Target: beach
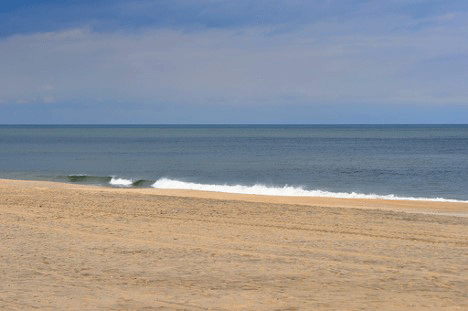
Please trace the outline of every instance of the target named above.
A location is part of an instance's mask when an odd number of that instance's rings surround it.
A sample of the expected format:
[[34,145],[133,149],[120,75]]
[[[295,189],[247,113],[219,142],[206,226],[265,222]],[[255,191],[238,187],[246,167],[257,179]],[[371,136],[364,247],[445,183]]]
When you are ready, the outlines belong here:
[[346,199],[244,195],[199,191],[101,187],[38,181],[0,180],[0,309],[5,310],[346,310],[468,310],[468,203],[462,203],[367,199]]

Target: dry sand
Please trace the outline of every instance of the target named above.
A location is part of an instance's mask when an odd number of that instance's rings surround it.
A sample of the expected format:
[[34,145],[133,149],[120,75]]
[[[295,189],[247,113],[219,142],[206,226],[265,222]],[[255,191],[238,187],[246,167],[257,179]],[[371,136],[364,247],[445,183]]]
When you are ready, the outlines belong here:
[[231,310],[468,310],[468,204],[373,200],[342,200],[318,198],[292,198],[146,189],[121,189],[29,181],[0,180],[0,310],[13,310]]

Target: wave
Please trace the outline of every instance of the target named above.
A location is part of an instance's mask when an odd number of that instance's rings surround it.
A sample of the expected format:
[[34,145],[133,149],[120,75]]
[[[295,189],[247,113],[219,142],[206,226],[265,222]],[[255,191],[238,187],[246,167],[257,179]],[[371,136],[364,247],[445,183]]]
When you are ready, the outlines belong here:
[[150,187],[155,181],[140,179],[130,179],[113,176],[101,177],[103,176],[93,176],[85,174],[76,174],[74,175],[69,175],[64,178],[66,181],[76,183],[94,184],[97,185],[108,185],[116,187]]
[[67,182],[100,185],[105,185],[115,187],[149,187],[161,189],[201,190],[202,191],[221,192],[226,193],[245,194],[275,196],[291,196],[314,197],[346,198],[367,199],[404,200],[430,201],[433,202],[449,202],[468,203],[468,201],[442,198],[410,197],[391,195],[368,194],[352,192],[335,192],[319,190],[310,190],[299,187],[290,186],[286,185],[282,187],[267,186],[262,184],[256,184],[251,186],[245,185],[211,184],[205,184],[189,182],[166,178],[162,178],[158,180],[132,179],[114,176],[101,177],[82,174],[74,174],[76,175],[61,176],[60,179],[64,178]]
[[73,174],[71,175],[65,176],[61,176],[57,177],[60,179],[63,178],[68,181],[71,182],[76,183],[74,182],[81,183],[102,184],[105,184],[110,182],[112,178],[113,177],[107,177],[93,176],[85,174]]
[[282,187],[271,187],[260,184],[256,184],[252,186],[238,185],[228,185],[204,184],[187,182],[165,178],[161,178],[152,185],[153,188],[162,189],[196,190],[217,192],[243,194],[263,195],[272,196],[296,196],[319,197],[342,198],[373,199],[400,200],[413,200],[439,202],[457,202],[468,203],[468,201],[463,201],[451,199],[439,198],[405,197],[390,195],[366,194],[353,192],[349,193],[345,192],[333,192],[318,190],[307,190],[301,187],[286,186]]
[[132,186],[133,182],[131,179],[127,179],[121,178],[112,177],[110,181],[109,182],[110,185],[116,186],[127,187]]

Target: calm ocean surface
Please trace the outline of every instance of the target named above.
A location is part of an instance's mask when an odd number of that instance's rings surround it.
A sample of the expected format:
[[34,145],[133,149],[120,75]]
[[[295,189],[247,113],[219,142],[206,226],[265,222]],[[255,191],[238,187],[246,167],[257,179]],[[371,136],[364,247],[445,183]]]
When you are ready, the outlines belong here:
[[109,186],[178,188],[278,195],[320,195],[341,197],[364,196],[387,196],[468,200],[468,125],[366,125],[230,126],[9,126],[2,125],[0,129],[0,178],[46,180]]

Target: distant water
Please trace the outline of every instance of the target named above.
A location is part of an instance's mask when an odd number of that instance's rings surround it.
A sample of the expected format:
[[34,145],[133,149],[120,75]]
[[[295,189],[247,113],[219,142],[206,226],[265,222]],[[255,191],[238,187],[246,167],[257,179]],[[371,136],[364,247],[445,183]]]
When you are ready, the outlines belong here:
[[196,126],[5,126],[0,126],[0,178],[46,180],[120,187],[148,187],[194,189],[255,194],[348,197],[423,198],[433,200],[457,200],[468,201],[468,125],[316,125]]

